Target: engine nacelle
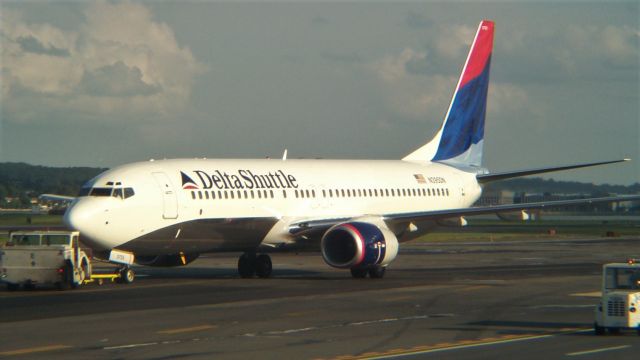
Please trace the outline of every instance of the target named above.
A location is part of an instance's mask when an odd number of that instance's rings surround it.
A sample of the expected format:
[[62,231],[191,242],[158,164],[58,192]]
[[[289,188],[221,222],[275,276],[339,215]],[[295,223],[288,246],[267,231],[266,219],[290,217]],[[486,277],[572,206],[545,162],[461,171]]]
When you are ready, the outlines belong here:
[[199,254],[174,254],[172,255],[144,256],[136,256],[134,261],[138,264],[146,266],[159,267],[166,267],[183,266],[188,264],[195,260],[199,257]]
[[398,251],[398,241],[396,237],[389,229],[365,222],[351,222],[336,225],[329,229],[322,238],[321,243],[322,256],[325,262],[329,265],[336,268],[363,268],[372,267],[378,265],[387,265],[395,259]]

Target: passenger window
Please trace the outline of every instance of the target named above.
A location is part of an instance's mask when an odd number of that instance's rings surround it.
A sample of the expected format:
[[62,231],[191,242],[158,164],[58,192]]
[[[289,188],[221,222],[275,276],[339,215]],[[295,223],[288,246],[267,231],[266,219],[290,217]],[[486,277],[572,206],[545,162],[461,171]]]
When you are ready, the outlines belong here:
[[211,191],[211,199],[215,199],[216,198],[215,191]]
[[283,198],[287,199],[285,198],[287,198],[286,191],[287,190],[282,190],[283,194]]
[[205,198],[208,199],[209,199],[209,193],[210,192],[206,191],[203,193],[205,194]]
[[196,199],[195,191],[191,191],[191,193],[192,199]]

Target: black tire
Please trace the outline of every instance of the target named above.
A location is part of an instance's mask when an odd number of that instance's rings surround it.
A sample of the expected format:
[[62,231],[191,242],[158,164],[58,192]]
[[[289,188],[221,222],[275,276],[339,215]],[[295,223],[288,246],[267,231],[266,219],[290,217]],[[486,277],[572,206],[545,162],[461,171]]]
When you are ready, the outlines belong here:
[[380,266],[376,266],[370,269],[369,270],[369,274],[370,278],[375,279],[380,279],[384,277],[386,271],[386,267]]
[[604,335],[605,333],[605,328],[601,326],[600,326],[596,323],[594,323],[594,331],[595,335]]
[[256,258],[255,265],[255,271],[257,276],[261,278],[270,278],[272,271],[272,262],[270,256],[265,254],[261,254]]
[[238,272],[241,278],[252,278],[256,272],[256,258],[247,253],[243,253],[245,254],[241,255],[238,261]]
[[135,280],[135,273],[132,269],[127,267],[127,268],[122,269],[120,272],[120,277],[121,283],[126,284],[130,284],[134,282]]
[[369,271],[365,268],[351,268],[350,271],[353,278],[366,278],[367,275]]
[[56,284],[58,289],[61,290],[67,290],[71,288],[75,288],[76,287],[73,281],[73,268],[70,261],[67,261],[63,269],[63,271],[61,277],[61,281]]
[[607,328],[608,332],[611,334],[619,334],[620,332],[620,328],[616,328],[612,327],[613,328]]
[[8,291],[16,291],[20,289],[20,284],[8,283],[6,285]]

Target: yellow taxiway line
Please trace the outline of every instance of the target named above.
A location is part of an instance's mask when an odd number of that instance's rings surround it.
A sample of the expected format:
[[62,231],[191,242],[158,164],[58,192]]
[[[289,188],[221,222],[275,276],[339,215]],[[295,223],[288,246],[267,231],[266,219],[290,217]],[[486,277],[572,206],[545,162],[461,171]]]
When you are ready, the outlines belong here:
[[26,348],[0,352],[0,356],[9,356],[22,355],[34,353],[52,351],[64,349],[71,348],[71,346],[58,344],[59,345],[53,345],[37,347]]
[[156,332],[159,334],[163,334],[167,335],[185,333],[201,331],[212,329],[213,329],[217,326],[211,325],[200,325],[202,326],[197,326],[185,328],[180,328],[163,330]]

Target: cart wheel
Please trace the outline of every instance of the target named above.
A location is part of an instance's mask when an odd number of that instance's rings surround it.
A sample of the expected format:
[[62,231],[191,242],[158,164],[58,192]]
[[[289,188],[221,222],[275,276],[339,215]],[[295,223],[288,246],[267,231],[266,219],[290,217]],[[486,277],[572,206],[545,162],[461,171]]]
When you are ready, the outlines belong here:
[[135,272],[130,268],[125,268],[120,272],[120,276],[122,283],[126,284],[130,284],[134,282],[135,278]]

